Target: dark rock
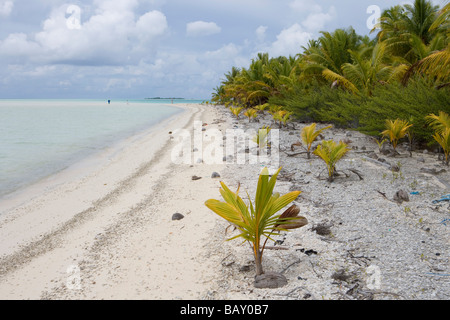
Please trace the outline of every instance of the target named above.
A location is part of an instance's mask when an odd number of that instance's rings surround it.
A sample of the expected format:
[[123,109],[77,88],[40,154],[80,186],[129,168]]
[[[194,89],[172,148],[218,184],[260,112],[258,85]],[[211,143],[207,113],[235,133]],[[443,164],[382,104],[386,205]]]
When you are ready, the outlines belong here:
[[176,213],[172,215],[172,220],[182,220],[184,217],[185,216],[179,213]]
[[306,250],[304,253],[309,256],[313,255],[311,254],[316,254],[317,256],[318,252],[317,251],[310,249],[311,250]]
[[332,274],[331,278],[335,280],[343,281],[347,281],[350,277],[351,279],[351,275],[347,274],[346,273],[344,269],[340,269]]
[[409,196],[407,192],[403,190],[400,190],[396,192],[393,198],[393,200],[399,203],[402,203],[404,201],[409,201]]
[[320,223],[311,228],[311,231],[315,231],[318,235],[325,236],[330,235],[331,233],[331,229],[332,225],[330,224],[324,223]]
[[255,279],[254,286],[259,289],[270,288],[272,289],[286,286],[288,283],[287,279],[281,274],[280,273],[272,272],[268,272],[261,275],[256,276]]
[[420,172],[429,174],[433,174],[434,175],[446,172],[446,170],[444,169],[439,170],[439,171],[435,168],[425,168],[425,167],[420,169]]
[[241,272],[247,272],[251,270],[251,266],[249,265],[243,265],[245,266],[241,266],[239,270]]
[[211,176],[211,178],[220,178],[221,177],[219,173],[215,172],[213,172]]
[[390,170],[394,172],[398,172],[400,171],[400,167],[396,164],[392,164],[390,167]]
[[195,176],[196,175],[192,176],[192,180],[195,180],[193,181],[201,179],[201,177]]
[[295,251],[299,251],[309,256],[311,256],[313,254],[318,254],[318,252],[314,250],[310,249],[311,250],[306,250],[303,248],[301,249],[299,249]]
[[368,155],[369,158],[377,160],[378,158],[378,157],[375,152],[370,152]]

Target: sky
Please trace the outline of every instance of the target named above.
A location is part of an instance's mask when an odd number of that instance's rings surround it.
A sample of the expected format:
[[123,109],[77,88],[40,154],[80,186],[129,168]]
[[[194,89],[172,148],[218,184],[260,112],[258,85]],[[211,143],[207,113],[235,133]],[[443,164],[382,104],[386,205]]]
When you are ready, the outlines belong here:
[[[353,27],[359,34],[372,36],[370,29],[379,13],[390,6],[412,2],[391,0],[181,0],[42,0],[38,1],[20,0],[0,0],[0,99],[140,99],[154,97],[181,97],[189,99],[210,99],[212,93],[232,67],[247,67],[259,52],[267,52],[271,57],[294,55],[300,53],[310,39],[317,39],[322,31],[333,31],[338,28]],[[433,0],[434,4],[443,5],[446,0]]]

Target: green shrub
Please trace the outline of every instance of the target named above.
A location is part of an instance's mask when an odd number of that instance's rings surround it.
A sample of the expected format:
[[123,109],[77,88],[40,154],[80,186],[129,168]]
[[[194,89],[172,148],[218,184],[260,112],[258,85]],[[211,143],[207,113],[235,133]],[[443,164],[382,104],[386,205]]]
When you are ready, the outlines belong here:
[[338,89],[325,86],[317,86],[312,88],[298,87],[281,98],[273,98],[270,102],[285,106],[286,110],[293,111],[296,119],[307,122],[317,122],[334,124],[336,127],[354,129],[369,135],[378,136],[385,128],[385,119],[413,119],[411,131],[417,143],[424,144],[434,144],[433,131],[427,124],[425,117],[432,113],[436,114],[440,111],[448,111],[450,104],[450,88],[443,88],[438,90],[422,79],[414,79],[406,88],[399,84],[385,85],[378,85],[373,91],[373,96],[357,95]]

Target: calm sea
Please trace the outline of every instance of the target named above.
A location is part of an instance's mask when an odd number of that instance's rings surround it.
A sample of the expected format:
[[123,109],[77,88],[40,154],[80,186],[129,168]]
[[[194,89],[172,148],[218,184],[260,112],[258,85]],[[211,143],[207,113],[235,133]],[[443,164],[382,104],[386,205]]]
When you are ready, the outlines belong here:
[[203,101],[185,100],[173,100],[174,106],[170,100],[112,100],[109,105],[106,100],[0,100],[0,198],[10,193],[40,180],[64,169],[80,160],[117,142],[140,132],[175,114],[183,111],[176,107],[176,103],[199,103]]

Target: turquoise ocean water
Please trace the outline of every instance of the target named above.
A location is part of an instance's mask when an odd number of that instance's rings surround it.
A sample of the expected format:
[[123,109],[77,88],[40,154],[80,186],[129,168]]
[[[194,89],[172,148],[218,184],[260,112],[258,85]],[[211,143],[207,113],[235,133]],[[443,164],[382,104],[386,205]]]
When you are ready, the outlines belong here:
[[60,171],[66,168],[80,160],[122,140],[149,128],[165,119],[182,111],[182,109],[176,107],[176,103],[201,103],[201,100],[173,100],[173,106],[171,100],[112,100],[109,105],[106,100],[0,100],[0,198]]

